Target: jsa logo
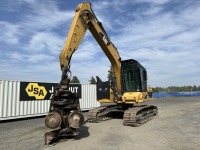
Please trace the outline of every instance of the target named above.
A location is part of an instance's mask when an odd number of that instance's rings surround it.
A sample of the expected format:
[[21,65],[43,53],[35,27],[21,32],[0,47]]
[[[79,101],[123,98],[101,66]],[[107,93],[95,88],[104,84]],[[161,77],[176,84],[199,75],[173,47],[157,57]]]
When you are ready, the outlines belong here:
[[34,96],[36,100],[37,98],[37,100],[40,99],[44,99],[47,93],[47,92],[44,86],[40,86],[36,83],[29,83],[25,90],[26,90],[27,94],[30,96]]

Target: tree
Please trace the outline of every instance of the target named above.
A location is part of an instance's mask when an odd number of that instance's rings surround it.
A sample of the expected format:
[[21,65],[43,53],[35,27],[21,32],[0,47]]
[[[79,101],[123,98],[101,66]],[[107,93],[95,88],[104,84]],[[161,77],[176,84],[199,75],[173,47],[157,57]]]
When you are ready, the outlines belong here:
[[108,77],[107,75],[108,81],[112,81],[113,79],[114,73],[111,65],[110,68],[108,71]]
[[90,84],[96,84],[97,83],[94,77],[92,76],[90,81],[89,79]]
[[80,80],[76,77],[78,76],[73,76],[71,81],[69,82],[72,83],[80,83]]
[[195,84],[192,88],[193,91],[197,91],[198,89],[196,85]]
[[157,87],[153,88],[153,91],[156,92],[181,92],[196,91],[200,91],[200,86],[195,85],[191,86],[187,86],[183,85],[185,86],[170,86],[166,88],[162,87]]

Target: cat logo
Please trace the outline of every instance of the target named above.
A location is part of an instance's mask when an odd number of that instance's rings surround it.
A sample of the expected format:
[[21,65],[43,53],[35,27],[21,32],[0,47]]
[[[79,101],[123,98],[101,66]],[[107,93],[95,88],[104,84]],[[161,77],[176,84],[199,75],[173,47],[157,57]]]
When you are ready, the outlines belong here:
[[99,32],[99,34],[106,45],[107,46],[111,45],[110,44],[110,43],[107,37],[101,32]]
[[26,90],[27,94],[31,97],[31,96],[35,97],[35,99],[39,100],[40,99],[44,99],[47,94],[47,92],[44,86],[39,86],[38,83],[29,83],[25,90]]

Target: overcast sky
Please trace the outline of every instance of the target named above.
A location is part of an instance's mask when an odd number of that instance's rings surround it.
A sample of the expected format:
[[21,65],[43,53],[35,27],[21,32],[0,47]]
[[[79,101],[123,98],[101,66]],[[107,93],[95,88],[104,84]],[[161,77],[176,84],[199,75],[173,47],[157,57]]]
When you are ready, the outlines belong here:
[[[200,0],[104,0],[91,1],[93,10],[98,18],[102,23],[112,41],[118,49],[120,55],[123,60],[131,58],[137,60],[147,69],[148,75],[148,84],[154,87],[158,86],[165,87],[173,85],[200,85]],[[81,0],[4,0],[0,0],[0,80],[38,81],[39,82],[59,82],[61,74],[59,60],[59,55],[64,45],[74,14],[74,10],[78,4],[82,2]],[[89,31],[88,31],[80,46],[73,56],[71,64],[72,75],[78,77],[82,84],[88,84],[91,77],[97,75],[103,80],[107,80],[107,76],[110,63]]]

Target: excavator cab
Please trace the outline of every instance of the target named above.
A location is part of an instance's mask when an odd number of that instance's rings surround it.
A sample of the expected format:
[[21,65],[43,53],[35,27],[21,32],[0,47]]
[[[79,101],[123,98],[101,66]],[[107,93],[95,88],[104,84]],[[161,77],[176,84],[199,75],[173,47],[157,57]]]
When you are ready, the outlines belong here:
[[127,92],[143,92],[147,91],[147,72],[145,68],[138,62],[136,60],[130,59],[128,60],[121,61],[121,77],[122,93]]
[[[147,72],[145,68],[137,61],[133,59],[128,59],[130,60],[125,60],[121,61],[121,78],[122,94],[128,92],[146,92],[147,90]],[[99,78],[97,75],[97,98],[98,100],[103,99],[110,99],[110,88],[112,89],[113,93],[117,93],[116,88],[115,89],[116,85],[115,76],[113,75],[112,81],[108,81],[102,82]]]

